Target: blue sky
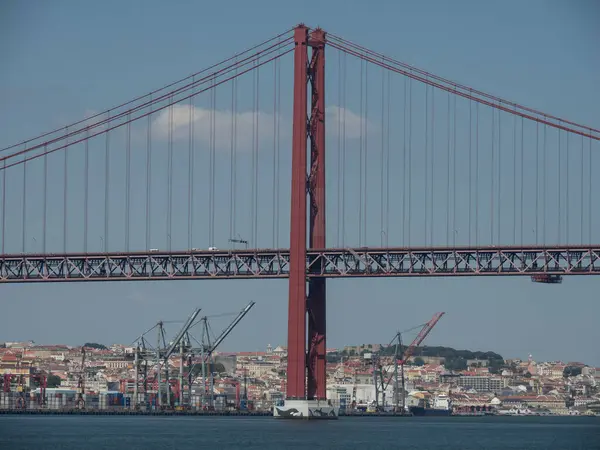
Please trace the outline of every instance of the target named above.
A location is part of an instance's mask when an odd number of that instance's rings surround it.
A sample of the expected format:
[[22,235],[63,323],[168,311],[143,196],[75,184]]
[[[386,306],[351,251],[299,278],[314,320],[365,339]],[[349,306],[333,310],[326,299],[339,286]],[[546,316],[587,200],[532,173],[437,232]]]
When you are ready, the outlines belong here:
[[[0,72],[1,147],[83,118],[90,111],[100,111],[196,71],[301,22],[322,28],[365,46],[450,79],[582,123],[598,126],[600,95],[596,88],[600,59],[597,54],[599,8],[593,1],[569,2],[545,1],[488,3],[482,2],[327,2],[318,8],[282,2],[237,3],[157,2],[8,2],[0,6],[0,52],[5,69]],[[595,319],[600,309],[592,294],[599,288],[596,278],[579,277],[557,286],[536,285],[524,278],[342,280],[329,282],[328,347],[367,342],[388,342],[396,331],[424,322],[437,310],[447,313],[427,340],[431,344],[496,351],[507,357],[574,360],[600,365],[600,355],[595,344],[600,337]],[[95,340],[106,343],[130,341],[158,319],[183,318],[198,304],[208,314],[235,311],[253,299],[258,304],[224,344],[224,349],[251,350],[286,343],[287,284],[283,281],[57,284],[3,286],[4,313],[0,319],[0,340],[24,339],[72,344]],[[276,213],[271,207],[270,195],[260,207],[267,218],[260,222],[259,247],[272,246],[271,216],[280,216],[280,246],[287,245],[288,201],[286,127],[290,104],[290,57],[282,63],[282,147],[281,204]],[[49,176],[48,246],[62,249],[62,172],[58,181]],[[40,250],[39,192],[42,183],[34,166],[28,191],[27,250]],[[153,246],[164,247],[164,191],[161,187],[161,142],[157,140]],[[371,144],[376,149],[380,144],[381,73],[369,68]],[[379,161],[375,155],[368,175],[375,185],[368,208],[371,213],[367,243],[378,245],[382,235],[379,223]],[[332,153],[328,214],[330,243],[337,244],[335,151],[337,141],[330,123],[327,147]],[[16,174],[7,245],[20,252],[19,178]],[[571,180],[571,232],[560,240],[580,243],[577,169]],[[111,231],[111,248],[122,248],[122,197],[115,185]],[[228,230],[228,193],[216,194],[218,246],[225,246]],[[423,198],[418,190],[413,184],[414,215],[411,244],[423,244]],[[392,201],[391,226],[385,230],[391,245],[400,245],[404,237],[400,203]],[[261,112],[272,118],[272,68],[261,71]],[[348,111],[359,115],[358,66],[349,62]],[[69,250],[81,250],[81,218],[74,205],[69,211]],[[328,52],[328,105],[337,105],[337,52]],[[508,188],[502,216],[502,243],[512,243],[512,191]],[[95,210],[90,214],[89,247],[98,250],[103,245],[101,213]],[[188,234],[180,202],[175,207],[174,247],[184,248]],[[456,233],[462,243],[472,238],[461,198],[458,202]],[[347,207],[348,244],[357,242],[356,198]],[[446,214],[436,210],[435,242],[446,243]],[[206,225],[199,206],[195,246],[205,246]],[[72,173],[70,203],[80,202],[81,174]],[[251,77],[241,83],[241,109],[249,109]],[[436,96],[440,136],[445,136],[443,118],[446,96]],[[247,206],[240,200],[240,234],[249,235]],[[141,210],[134,195],[132,215],[133,226],[141,225]],[[530,231],[533,215],[525,219],[525,241],[533,242],[536,234]],[[443,205],[444,180],[435,182],[436,202]],[[600,211],[593,210],[592,241],[598,242],[597,227]],[[403,176],[392,174],[392,192],[401,192]],[[72,152],[70,167],[81,167],[81,152]],[[503,186],[515,185],[510,169],[504,169]],[[348,165],[349,181],[358,169],[355,156]],[[92,167],[103,161],[91,143]],[[143,246],[142,233],[133,233],[132,246]],[[184,179],[177,176],[176,192],[187,192]],[[402,79],[392,80],[392,92],[402,92]],[[90,202],[101,201],[101,190],[92,189]],[[400,118],[401,105],[398,99],[392,108],[394,118]],[[271,156],[266,149],[260,163],[265,171]],[[176,169],[185,174],[185,159],[176,159]],[[247,171],[239,176],[242,189],[248,188]],[[269,190],[268,170],[258,188]],[[226,171],[225,156],[218,154],[219,170]],[[569,161],[574,168],[582,164],[576,153]],[[549,219],[550,235],[556,235],[556,220]],[[49,159],[50,175],[61,161]],[[194,104],[199,108],[208,106],[207,96]],[[550,200],[548,218],[559,211]],[[225,91],[218,109],[227,111]],[[348,151],[356,149],[357,141],[349,138]],[[559,168],[553,159],[547,169],[550,173]],[[525,188],[531,188],[531,174],[527,172]],[[399,128],[395,121],[392,148]],[[134,144],[134,156],[144,146]],[[526,143],[534,142],[529,128]],[[458,194],[465,187],[458,178]],[[416,167],[415,181],[423,176]],[[244,166],[248,153],[239,156]],[[490,198],[486,186],[481,197]],[[436,173],[446,176],[442,165]]]

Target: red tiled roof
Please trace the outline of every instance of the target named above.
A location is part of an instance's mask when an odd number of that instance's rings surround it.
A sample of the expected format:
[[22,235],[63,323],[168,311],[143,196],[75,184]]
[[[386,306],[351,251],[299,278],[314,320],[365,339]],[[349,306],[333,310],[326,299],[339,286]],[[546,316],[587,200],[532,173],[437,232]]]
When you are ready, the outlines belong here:
[[17,361],[17,357],[12,352],[8,352],[4,354],[1,360],[3,362],[15,362]]
[[262,356],[266,355],[266,352],[236,352],[237,356]]

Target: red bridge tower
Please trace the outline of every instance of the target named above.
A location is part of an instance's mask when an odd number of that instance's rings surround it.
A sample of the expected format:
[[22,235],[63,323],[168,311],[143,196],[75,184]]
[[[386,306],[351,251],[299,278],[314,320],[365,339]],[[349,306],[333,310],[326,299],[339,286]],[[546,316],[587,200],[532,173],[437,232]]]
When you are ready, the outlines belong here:
[[[325,230],[325,53],[326,34],[322,29],[316,29],[309,33],[309,29],[302,24],[295,28],[293,125],[292,146],[292,170],[289,292],[287,394],[285,406],[281,408],[275,407],[275,417],[336,418],[338,414],[326,402],[326,278],[311,278],[307,288],[306,264],[308,231],[308,247],[318,249],[326,249]],[[308,159],[307,142],[310,142],[310,170],[308,170]],[[311,102],[308,108],[308,84],[310,84]],[[311,50],[311,59],[307,58],[309,46]],[[307,205],[310,211],[307,222]],[[307,317],[308,321],[308,340],[307,335]]]

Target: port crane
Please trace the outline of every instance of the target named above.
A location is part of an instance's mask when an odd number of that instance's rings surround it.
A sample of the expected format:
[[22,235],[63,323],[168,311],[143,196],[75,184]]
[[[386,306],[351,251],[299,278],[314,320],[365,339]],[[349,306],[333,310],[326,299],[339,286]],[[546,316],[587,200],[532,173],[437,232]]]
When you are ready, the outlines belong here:
[[86,352],[85,347],[81,347],[81,367],[78,378],[77,387],[77,394],[76,407],[79,409],[85,409],[85,401],[84,397],[85,393],[85,368]]
[[[204,406],[207,389],[207,365],[210,365],[214,351],[233,330],[237,325],[256,303],[252,301],[244,307],[226,328],[222,331],[218,337],[211,342],[211,330],[210,325],[206,316],[200,319],[202,326],[202,332],[201,341],[199,342],[194,338],[201,347],[192,349],[193,352],[200,353],[201,359],[203,386],[202,403]],[[214,390],[212,374],[211,372],[210,390],[211,394],[208,406],[212,406],[212,402]],[[190,367],[189,374],[190,379],[188,384],[191,386],[192,371],[197,364]]]
[[[188,318],[173,339],[168,344],[165,335],[164,321],[160,321],[141,335],[134,341],[135,345],[134,364],[136,372],[136,377],[134,385],[134,408],[138,407],[138,394],[141,387],[145,395],[149,392],[148,388],[150,383],[156,387],[157,397],[157,407],[167,406],[171,408],[171,384],[176,385],[175,393],[181,407],[184,403],[184,366],[187,361],[189,397],[191,400],[192,372],[196,364],[192,363],[194,354],[201,354],[202,373],[206,384],[206,365],[215,350],[256,303],[251,301],[235,318],[216,339],[211,340],[209,330],[208,316],[198,318],[201,308],[196,308]],[[169,374],[169,358],[177,353],[180,357],[179,375],[178,380],[171,380]],[[203,325],[201,343],[191,333],[193,327],[199,324]],[[146,336],[152,331],[158,329],[158,334],[156,346],[152,346]],[[166,382],[166,405],[164,405],[162,396],[165,382]],[[199,347],[192,346],[192,339],[198,343]],[[154,380],[150,377],[154,372]]]
[[[426,323],[402,332],[397,332],[388,346],[395,345],[394,360],[394,370],[393,377],[389,376],[384,377],[382,366],[378,358],[373,360],[375,364],[374,371],[374,376],[376,391],[376,401],[378,409],[379,391],[381,391],[383,398],[383,404],[385,404],[385,391],[393,378],[395,382],[393,403],[395,408],[398,408],[398,376],[400,371],[402,394],[401,411],[404,412],[405,406],[405,389],[404,366],[405,362],[412,356],[415,350],[425,339],[444,314],[446,312],[438,312]],[[402,334],[420,328],[421,328],[417,336],[405,350],[400,359],[398,358],[402,347]]]
[[[189,346],[188,330],[193,326],[196,319],[201,310],[200,308],[195,308],[173,340],[167,346],[165,336],[164,321],[160,321],[150,329],[146,331],[136,339],[136,346],[134,356],[134,365],[136,373],[134,385],[134,396],[133,398],[134,408],[138,407],[140,377],[143,387],[144,395],[148,394],[148,364],[151,359],[155,358],[155,362],[151,364],[156,367],[156,375],[155,380],[157,395],[157,406],[162,406],[162,366],[164,365],[166,371],[167,391],[167,404],[170,405],[169,365],[168,361],[170,357],[179,347],[181,351],[183,361],[183,350],[185,343]],[[146,338],[147,334],[155,329],[158,329],[158,335],[156,348],[152,347]],[[182,399],[181,389],[179,389],[179,397]]]

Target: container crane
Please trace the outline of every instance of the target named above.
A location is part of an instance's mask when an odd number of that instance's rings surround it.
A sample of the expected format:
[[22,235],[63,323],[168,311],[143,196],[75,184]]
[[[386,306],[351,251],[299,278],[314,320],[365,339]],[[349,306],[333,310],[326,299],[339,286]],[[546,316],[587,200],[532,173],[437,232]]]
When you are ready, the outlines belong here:
[[[134,386],[133,406],[137,409],[139,405],[139,390],[140,378],[142,379],[143,385],[144,397],[146,397],[148,392],[148,366],[155,367],[150,369],[155,375],[154,383],[157,391],[156,398],[156,406],[162,407],[162,372],[164,367],[166,373],[167,387],[167,405],[171,405],[171,391],[169,379],[169,366],[168,361],[178,348],[183,351],[184,343],[189,330],[194,324],[194,322],[201,310],[200,308],[196,308],[188,318],[173,340],[167,345],[165,337],[164,322],[160,321],[141,335],[134,341],[135,345],[134,363],[136,374]],[[156,348],[152,348],[146,338],[149,333],[157,328],[158,336]],[[182,399],[182,394],[181,392],[182,382],[180,387],[179,398]],[[143,401],[146,402],[147,398]]]
[[77,396],[76,405],[78,409],[85,409],[85,402],[84,398],[85,390],[85,364],[86,354],[85,347],[81,347],[81,370],[79,374],[78,380],[77,391]]
[[[183,369],[183,364],[184,338],[187,334],[189,330],[194,324],[194,322],[201,310],[200,308],[196,308],[188,318],[169,346],[165,351],[163,358],[163,363],[166,369],[167,391],[167,404],[171,407],[171,385],[169,379],[169,365],[168,361],[171,356],[178,348],[181,352],[180,371]],[[180,385],[176,396],[182,404],[183,398],[183,379],[182,372],[180,372]],[[160,372],[160,364],[158,369]]]
[[[394,367],[394,378],[395,382],[394,391],[394,406],[397,407],[398,403],[398,366],[400,366],[400,372],[402,391],[402,398],[401,411],[404,412],[405,406],[405,390],[404,367],[405,362],[412,356],[415,350],[425,339],[444,314],[446,312],[437,312],[428,322],[424,324],[416,337],[412,342],[405,350],[401,359],[397,359],[402,348],[402,332],[397,332],[389,345],[395,344]],[[387,384],[385,381],[380,363],[378,369],[380,380],[381,392],[384,393],[393,377],[387,377]],[[376,381],[376,397],[378,401],[378,385]]]
[[[204,386],[203,393],[203,404],[206,391],[207,369],[207,364],[211,359],[213,353],[223,341],[233,330],[237,325],[256,303],[252,301],[247,305],[246,305],[227,327],[222,332],[213,342],[211,342],[209,330],[208,317],[204,317],[200,319],[203,323],[203,328],[200,351],[201,356],[202,372]],[[190,369],[190,378],[193,369],[196,364],[194,364]],[[212,379],[211,375],[211,393],[213,392]],[[212,394],[211,396],[211,403],[212,401]]]

